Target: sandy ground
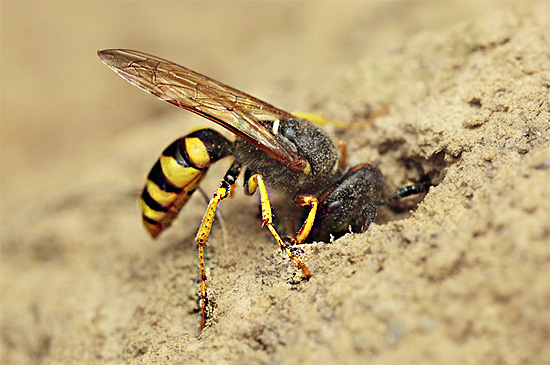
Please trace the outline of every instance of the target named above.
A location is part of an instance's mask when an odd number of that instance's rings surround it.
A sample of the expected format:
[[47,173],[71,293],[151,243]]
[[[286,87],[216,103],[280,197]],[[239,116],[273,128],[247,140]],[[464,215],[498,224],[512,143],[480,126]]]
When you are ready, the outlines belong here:
[[[550,7],[548,3],[419,4],[345,3],[282,3],[215,5],[159,3],[2,3],[2,40],[1,363],[381,363],[550,363]],[[152,242],[140,226],[136,197],[148,169],[168,143],[204,121],[161,102],[126,84],[95,59],[95,50],[114,47],[135,48],[175,60],[288,109],[312,111],[363,127],[351,130],[327,127],[334,137],[349,141],[350,165],[367,161],[379,167],[385,175],[388,193],[425,175],[435,184],[411,214],[380,209],[378,221],[364,234],[350,234],[334,242],[305,245],[301,256],[314,274],[305,282],[260,227],[256,201],[239,192],[221,207],[222,223],[212,231],[208,259],[211,296],[215,304],[213,321],[201,334],[198,329],[196,252],[192,240],[206,203],[199,195],[191,200],[178,221],[158,242]],[[222,162],[210,171],[203,190],[213,192],[228,162]],[[366,127],[363,123],[381,106],[389,112]]]

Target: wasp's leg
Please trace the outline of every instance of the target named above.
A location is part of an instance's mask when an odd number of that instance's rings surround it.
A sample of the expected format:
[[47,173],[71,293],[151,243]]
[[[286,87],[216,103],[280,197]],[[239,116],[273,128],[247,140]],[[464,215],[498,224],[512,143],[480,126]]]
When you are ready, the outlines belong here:
[[374,120],[381,116],[387,115],[388,111],[385,106],[381,106],[372,113],[368,113],[370,114],[364,122],[360,123],[347,122],[336,120],[328,119],[316,114],[296,111],[290,113],[298,118],[306,120],[318,125],[322,126],[330,124],[343,129],[360,129],[368,127],[372,124]]
[[347,158],[348,153],[347,144],[348,143],[343,140],[339,139],[337,141],[337,147],[340,151],[339,162],[339,170],[343,170],[346,164]]
[[374,222],[375,219],[377,215],[377,207],[375,204],[369,203],[367,204],[366,204],[362,212],[363,222],[363,223],[360,230],[361,232],[365,232],[369,227],[372,222]]
[[427,182],[423,182],[423,183],[407,186],[399,189],[394,193],[387,198],[383,199],[377,203],[378,207],[400,199],[406,197],[424,192],[428,190],[431,185]]
[[302,271],[304,277],[307,278],[311,276],[311,273],[305,264],[294,255],[290,250],[288,245],[282,240],[272,224],[272,217],[271,206],[265,185],[262,175],[258,174],[250,174],[248,169],[245,177],[246,181],[245,190],[247,194],[252,195],[258,188],[260,195],[260,201],[262,213],[262,226],[266,226],[277,242],[281,250],[286,253],[291,260],[295,262]]
[[204,261],[204,248],[206,245],[212,227],[218,204],[229,195],[235,184],[237,178],[240,172],[240,164],[234,162],[225,175],[219,187],[211,198],[199,229],[194,240],[198,246],[198,254],[201,282],[200,293],[201,321],[200,326],[201,330],[205,327],[207,316],[208,297],[207,294],[207,278]]
[[298,118],[303,119],[318,125],[323,126],[329,124],[334,125],[340,128],[345,129],[349,129],[353,124],[349,123],[336,120],[327,119],[320,115],[312,113],[308,113],[304,112],[295,111],[291,113],[291,114]]
[[295,204],[299,206],[305,206],[310,205],[311,207],[307,217],[298,233],[297,234],[295,239],[291,239],[292,243],[300,244],[304,242],[308,236],[314,223],[315,217],[317,212],[317,208],[319,203],[317,198],[311,195],[307,194],[298,194],[295,199]]
[[[306,240],[315,222],[315,217],[319,203],[318,199],[312,196],[304,194],[298,194],[296,200],[296,204],[301,206],[310,205],[312,207],[305,221],[296,237],[292,242],[300,244]],[[366,203],[359,216],[360,217],[359,221],[363,223],[360,226],[360,232],[366,231],[370,225],[375,220],[377,213],[377,205],[370,203]]]

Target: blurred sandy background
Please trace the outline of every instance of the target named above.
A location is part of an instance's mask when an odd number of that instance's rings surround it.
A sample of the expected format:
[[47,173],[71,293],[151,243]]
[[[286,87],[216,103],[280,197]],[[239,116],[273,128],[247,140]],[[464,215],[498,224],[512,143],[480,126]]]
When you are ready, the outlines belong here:
[[[0,2],[1,110],[1,363],[160,362],[373,362],[386,363],[455,362],[549,363],[550,311],[548,156],[550,7],[545,3],[331,2],[4,2]],[[226,219],[224,230],[213,231],[209,278],[218,317],[199,338],[196,309],[196,255],[191,243],[205,204],[198,198],[189,203],[180,222],[158,242],[151,242],[140,226],[135,197],[150,166],[168,143],[205,121],[159,101],[118,78],[97,59],[96,50],[109,48],[137,49],[166,58],[213,77],[288,110],[314,111],[347,121],[358,122],[377,107],[386,106],[390,113],[361,134],[331,129],[331,133],[350,142],[351,163],[370,161],[383,169],[390,190],[426,174],[437,184],[411,218],[382,225],[396,216],[387,211],[366,235],[348,236],[332,245],[316,244],[305,249],[304,259],[316,275],[311,281],[295,284],[296,272],[279,254],[256,220],[256,199],[246,199],[241,193],[224,207],[226,216],[239,215],[238,224]],[[210,173],[204,189],[211,191],[224,171],[222,165]]]
[[[97,158],[97,151],[111,145],[118,135],[128,133],[149,120],[152,113],[176,112],[114,78],[97,59],[96,50],[110,48],[127,48],[141,50],[173,60],[285,107],[299,109],[312,102],[302,98],[304,94],[333,78],[372,50],[389,49],[396,46],[410,34],[427,27],[433,29],[442,28],[454,19],[468,18],[491,6],[487,4],[474,7],[470,4],[432,4],[333,2],[315,4],[267,2],[259,4],[244,2],[202,4],[198,2],[181,3],[123,2],[32,2],[2,2],[2,187],[5,197],[3,204],[7,211],[29,200],[54,194],[70,175],[86,169],[87,158]],[[290,95],[284,89],[298,90]]]

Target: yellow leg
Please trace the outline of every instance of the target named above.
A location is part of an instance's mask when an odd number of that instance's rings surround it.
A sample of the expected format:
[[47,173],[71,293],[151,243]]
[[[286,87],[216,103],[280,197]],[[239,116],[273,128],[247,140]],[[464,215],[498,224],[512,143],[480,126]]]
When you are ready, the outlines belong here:
[[340,149],[339,165],[339,169],[342,170],[344,169],[346,164],[348,152],[347,148],[347,144],[344,140],[338,139],[337,142],[337,148]]
[[295,256],[293,255],[288,246],[280,237],[273,226],[272,219],[271,206],[263,178],[260,174],[255,174],[250,177],[248,181],[249,191],[251,193],[258,189],[260,194],[260,199],[262,214],[262,226],[266,226],[277,242],[281,250],[286,253],[291,260],[295,262],[302,271],[303,276],[307,278],[311,276],[311,273],[305,264]]
[[198,246],[198,254],[200,273],[201,278],[200,295],[201,318],[200,327],[201,331],[205,327],[206,323],[207,315],[208,298],[207,293],[207,278],[204,261],[204,251],[213,223],[217,207],[220,201],[227,197],[230,192],[230,186],[226,181],[222,181],[221,185],[214,194],[203,217],[201,225],[196,235],[195,241]]
[[369,116],[367,120],[363,123],[352,123],[335,120],[327,119],[317,114],[294,111],[295,112],[290,113],[298,118],[307,120],[318,125],[324,126],[328,124],[333,125],[339,128],[346,129],[360,129],[365,128],[371,125],[374,120],[379,117],[388,114],[388,110],[385,106],[381,106]]
[[299,244],[303,243],[309,234],[313,225],[317,210],[318,203],[318,199],[311,195],[305,194],[299,194],[296,196],[295,203],[299,206],[305,206],[310,205],[311,209],[306,220],[303,224],[301,228],[293,242]]

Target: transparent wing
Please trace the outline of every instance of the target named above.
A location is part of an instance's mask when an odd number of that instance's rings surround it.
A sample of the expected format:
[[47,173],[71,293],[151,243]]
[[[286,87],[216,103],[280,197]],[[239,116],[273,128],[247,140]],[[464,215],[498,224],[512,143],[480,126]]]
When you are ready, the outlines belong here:
[[99,51],[98,55],[103,62],[123,78],[138,87],[170,103],[198,114],[221,125],[240,137],[268,153],[289,168],[302,172],[306,166],[306,161],[299,156],[294,146],[284,137],[272,133],[270,126],[276,120],[283,121],[294,117],[290,114],[256,98],[203,75],[171,62],[139,51],[116,49]]

